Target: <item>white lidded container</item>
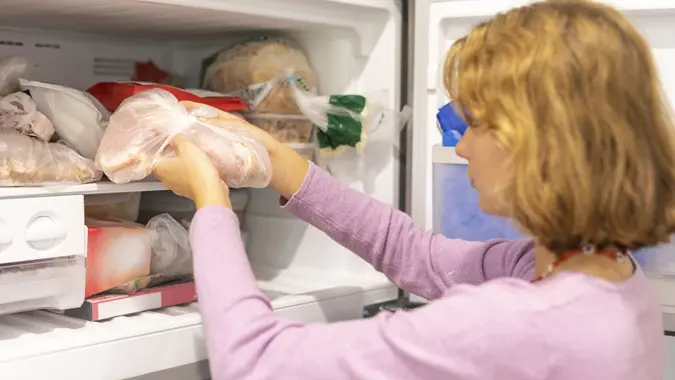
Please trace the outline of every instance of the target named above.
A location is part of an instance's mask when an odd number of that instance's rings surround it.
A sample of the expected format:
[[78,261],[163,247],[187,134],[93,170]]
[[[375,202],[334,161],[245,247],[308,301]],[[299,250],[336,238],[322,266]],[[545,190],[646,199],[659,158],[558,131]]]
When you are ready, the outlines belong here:
[[78,307],[83,303],[85,286],[86,233],[82,195],[70,195],[57,198],[50,197],[9,199],[0,199],[0,315],[35,309],[64,309]]
[[433,230],[447,237],[473,241],[485,241],[498,238],[514,238],[524,236],[513,228],[512,222],[507,219],[487,214],[480,209],[478,195],[467,176],[467,161],[456,154],[454,147],[444,147],[436,144],[432,149],[433,172]]

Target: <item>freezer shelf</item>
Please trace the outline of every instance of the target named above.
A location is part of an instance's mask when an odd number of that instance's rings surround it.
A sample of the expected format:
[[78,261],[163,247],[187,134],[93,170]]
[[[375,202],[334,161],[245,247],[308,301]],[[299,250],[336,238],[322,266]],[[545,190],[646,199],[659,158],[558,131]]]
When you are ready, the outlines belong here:
[[[196,363],[207,359],[197,302],[184,306],[178,306],[121,317],[102,322],[89,322],[44,311],[38,311],[0,317],[0,372],[3,378],[15,380],[32,380],[36,379],[65,380],[90,378],[103,379],[123,379]],[[392,286],[356,291],[352,288],[346,289],[328,289],[308,295],[288,295],[278,289],[267,291],[277,315],[302,322],[331,322],[362,317],[364,300],[389,298],[398,291]]]
[[[158,191],[168,190],[165,186],[152,177],[143,180],[124,184],[116,184],[106,180],[94,183],[46,186],[8,187],[0,187],[0,199],[5,199],[49,196],[58,195],[70,195],[81,194],[85,195],[127,193]],[[315,145],[310,143],[305,144],[301,143],[286,144],[302,155],[311,156]]]

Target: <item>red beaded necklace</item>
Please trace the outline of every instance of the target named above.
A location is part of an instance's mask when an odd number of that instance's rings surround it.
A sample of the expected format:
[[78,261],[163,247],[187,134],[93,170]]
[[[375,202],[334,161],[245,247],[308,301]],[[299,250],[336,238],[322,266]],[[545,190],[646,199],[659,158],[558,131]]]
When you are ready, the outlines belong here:
[[608,250],[602,251],[598,251],[595,246],[587,245],[581,248],[563,253],[561,256],[551,263],[543,274],[532,280],[532,283],[539,282],[547,277],[559,266],[571,258],[580,254],[591,255],[601,255],[607,257],[620,263],[624,260],[628,253],[624,250],[618,251],[612,251]]

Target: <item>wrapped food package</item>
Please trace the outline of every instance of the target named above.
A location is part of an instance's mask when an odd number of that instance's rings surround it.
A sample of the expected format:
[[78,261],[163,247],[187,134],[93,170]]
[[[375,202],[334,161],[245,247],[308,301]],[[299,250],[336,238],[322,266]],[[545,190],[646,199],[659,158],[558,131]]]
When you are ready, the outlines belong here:
[[43,114],[37,110],[37,106],[30,96],[21,92],[15,92],[0,99],[0,129],[14,129],[27,135],[32,136],[44,141],[49,141],[55,133],[54,127],[50,120]]
[[209,93],[201,95],[192,91],[184,90],[176,87],[154,83],[132,82],[99,82],[86,91],[100,101],[106,108],[112,112],[116,110],[124,100],[136,94],[155,88],[165,90],[173,95],[180,101],[184,100],[206,104],[227,112],[248,110],[248,108],[243,99],[218,93]]
[[150,275],[152,249],[152,234],[144,226],[132,223],[111,220],[93,219],[86,220],[88,231],[86,280],[85,298],[122,285],[137,278]]
[[61,143],[49,143],[37,140],[12,129],[0,130],[0,186],[26,186],[60,184],[86,183],[100,180],[102,175],[95,167],[94,162],[81,156],[71,149]]
[[20,90],[19,78],[23,77],[28,73],[29,65],[29,61],[22,57],[11,57],[0,60],[0,96],[6,96],[12,93],[14,93]]
[[94,159],[110,115],[109,111],[104,108],[97,99],[85,92],[71,88],[50,83],[20,79],[21,90],[29,92],[31,97],[35,102],[38,110],[52,122],[58,137],[85,158]]
[[[131,181],[140,180],[150,175],[161,158],[173,157],[176,153],[171,142],[177,135],[181,135],[202,149],[211,159],[227,185],[234,188],[245,187],[264,187],[268,185],[272,172],[270,159],[266,149],[247,131],[253,127],[241,118],[205,105],[194,106],[194,102],[189,110],[170,93],[161,89],[150,89],[126,99],[112,116],[96,157],[96,164],[114,183],[127,183]],[[205,120],[218,122],[211,123]]]
[[193,273],[192,258],[192,253],[189,244],[189,237],[188,230],[169,214],[165,213],[156,216],[147,223],[146,228],[151,231],[152,241],[152,253],[150,274],[155,275],[184,275]]
[[204,88],[224,93],[237,95],[252,101],[250,105],[256,112],[278,114],[299,114],[298,108],[289,89],[276,85],[268,86],[269,82],[273,82],[284,76],[289,69],[293,69],[293,74],[301,78],[309,88],[314,88],[316,84],[316,77],[305,54],[295,42],[286,39],[261,37],[257,39],[238,44],[221,52],[207,60],[208,67],[205,73],[204,82]]
[[289,143],[306,143],[310,141],[313,131],[313,123],[301,115],[291,90],[288,85],[287,77],[292,73],[293,77],[300,78],[310,91],[314,91],[316,84],[316,76],[305,54],[295,42],[285,39],[264,37],[236,45],[219,53],[205,62],[208,66],[204,78],[204,87],[209,89],[246,98],[252,112],[244,115],[251,123],[268,132],[279,141]]

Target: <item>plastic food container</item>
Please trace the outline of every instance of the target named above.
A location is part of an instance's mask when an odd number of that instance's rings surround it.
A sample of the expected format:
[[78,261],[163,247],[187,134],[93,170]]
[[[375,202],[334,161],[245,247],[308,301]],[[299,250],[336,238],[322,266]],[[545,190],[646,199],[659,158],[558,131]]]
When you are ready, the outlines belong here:
[[313,136],[314,126],[312,122],[302,115],[269,114],[257,113],[248,113],[243,116],[251,123],[271,134],[274,138],[281,142],[288,143],[307,143],[311,141]]
[[447,237],[473,241],[485,241],[497,238],[515,238],[525,236],[516,230],[508,219],[494,216],[484,213],[479,207],[478,193],[473,188],[467,175],[467,161],[456,155],[454,147],[448,147],[434,146],[432,151],[433,169],[433,228],[435,232],[443,234]]
[[[160,191],[156,192],[145,192],[142,196],[138,221],[140,223],[145,224],[154,216],[164,213],[168,213],[175,219],[184,226],[188,228],[193,217],[196,211],[196,207],[193,201],[176,195],[169,191]],[[230,189],[230,198],[233,210],[237,216],[242,227],[244,220],[244,211],[249,199],[248,191],[244,189]]]

